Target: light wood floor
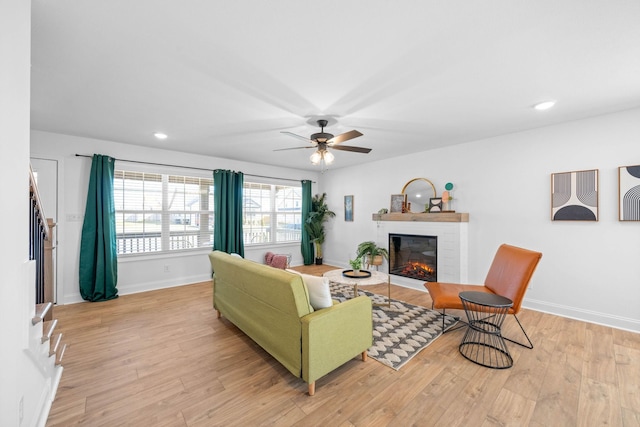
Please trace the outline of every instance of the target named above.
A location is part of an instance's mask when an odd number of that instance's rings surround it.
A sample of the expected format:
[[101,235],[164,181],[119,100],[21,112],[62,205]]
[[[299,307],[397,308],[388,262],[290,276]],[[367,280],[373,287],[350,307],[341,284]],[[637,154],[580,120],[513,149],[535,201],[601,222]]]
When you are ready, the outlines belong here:
[[[57,307],[55,313],[68,345],[63,362],[65,370],[46,426],[84,425],[89,426],[399,426],[640,426],[640,335],[524,309],[519,317],[536,345],[532,351],[509,343],[515,366],[505,370],[486,369],[468,361],[457,352],[463,330],[443,335],[397,372],[370,358],[364,363],[357,357],[316,382],[316,396],[306,396],[307,385],[290,373],[225,319],[217,319],[213,310],[211,282],[207,282],[169,289],[124,296],[108,302],[79,304]],[[393,286],[392,297],[429,308],[432,304],[427,293]],[[518,329],[512,316],[505,321],[505,335],[514,335]],[[320,275],[328,266],[299,268]],[[387,288],[366,287],[383,294]]]

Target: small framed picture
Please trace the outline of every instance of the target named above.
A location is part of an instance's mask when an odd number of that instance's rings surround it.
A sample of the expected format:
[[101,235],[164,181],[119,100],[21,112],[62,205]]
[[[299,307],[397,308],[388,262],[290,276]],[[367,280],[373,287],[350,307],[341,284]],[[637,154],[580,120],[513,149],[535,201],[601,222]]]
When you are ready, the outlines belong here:
[[345,221],[350,222],[354,221],[353,220],[353,208],[354,196],[352,195],[345,195],[344,198],[344,211]]
[[388,212],[392,213],[397,212],[402,213],[403,211],[403,207],[405,200],[405,195],[403,194],[393,194],[391,196],[390,211]]
[[442,198],[430,198],[429,203],[429,212],[431,213],[435,213],[442,212]]
[[640,165],[619,167],[618,171],[619,185],[619,221],[640,221]]

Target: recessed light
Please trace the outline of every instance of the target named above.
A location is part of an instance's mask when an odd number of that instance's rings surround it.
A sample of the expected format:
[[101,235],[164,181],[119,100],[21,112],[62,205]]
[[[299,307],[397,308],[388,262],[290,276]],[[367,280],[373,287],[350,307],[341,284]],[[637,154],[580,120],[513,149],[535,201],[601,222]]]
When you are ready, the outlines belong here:
[[167,139],[168,136],[166,134],[159,132],[157,132],[153,134],[157,139],[162,140]]
[[556,103],[556,101],[550,100],[549,101],[545,101],[535,104],[533,108],[540,111],[545,110],[546,110],[553,107]]

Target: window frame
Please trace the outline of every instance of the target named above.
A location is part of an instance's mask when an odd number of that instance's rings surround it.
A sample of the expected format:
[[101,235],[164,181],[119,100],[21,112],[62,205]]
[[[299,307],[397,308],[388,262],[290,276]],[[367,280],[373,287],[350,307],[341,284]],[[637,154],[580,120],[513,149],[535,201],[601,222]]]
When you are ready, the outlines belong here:
[[[262,246],[267,246],[271,247],[278,246],[287,246],[300,244],[301,240],[301,231],[298,232],[300,238],[293,240],[277,241],[278,232],[278,218],[282,215],[296,215],[300,218],[298,231],[302,228],[302,184],[292,185],[288,182],[281,180],[274,179],[272,180],[245,180],[243,187],[243,228],[244,238],[248,235],[244,228],[247,214],[246,207],[247,206],[246,199],[248,197],[246,191],[248,185],[265,186],[270,186],[270,192],[269,196],[270,204],[270,210],[261,209],[250,213],[263,216],[269,215],[269,230],[276,230],[276,233],[270,232],[270,239],[267,241],[261,241],[256,243],[252,243],[244,239],[245,248],[254,248]],[[279,186],[299,193],[299,198],[293,198],[292,200],[299,200],[299,205],[297,212],[289,213],[278,211],[277,200],[277,193]],[[297,222],[293,221],[295,231]]]
[[[211,195],[213,191],[213,174],[204,170],[156,165],[149,165],[140,163],[121,161],[116,160],[115,169],[116,173],[142,173],[160,175],[162,186],[161,209],[157,211],[160,216],[160,228],[161,250],[119,253],[120,245],[118,244],[117,255],[119,260],[125,260],[129,258],[142,257],[159,258],[163,257],[187,255],[197,252],[211,251],[213,243],[213,227],[215,216],[213,205],[213,196],[210,197],[210,210],[201,209],[188,211],[178,210],[171,210],[168,205],[168,196],[170,176],[174,176],[210,180]],[[172,249],[164,249],[170,246],[172,237],[171,224],[174,215],[200,215],[204,213],[210,217],[210,245],[190,248]],[[116,215],[123,214],[148,214],[148,210],[142,209],[123,209],[115,211]],[[195,239],[199,239],[198,235],[203,236],[202,230],[194,230]]]

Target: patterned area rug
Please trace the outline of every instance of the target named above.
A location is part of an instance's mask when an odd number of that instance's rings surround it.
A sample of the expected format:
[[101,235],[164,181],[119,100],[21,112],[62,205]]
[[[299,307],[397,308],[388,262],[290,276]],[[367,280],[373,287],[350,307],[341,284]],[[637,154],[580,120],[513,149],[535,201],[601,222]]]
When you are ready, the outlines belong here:
[[[368,356],[398,371],[405,364],[442,334],[442,315],[436,311],[397,300],[391,298],[391,307],[373,305],[373,345],[368,351]],[[353,286],[330,282],[332,298],[341,301],[353,298]],[[374,303],[387,303],[387,297],[365,291],[359,288],[359,295],[368,295]],[[445,316],[445,331],[458,321],[450,316]]]

